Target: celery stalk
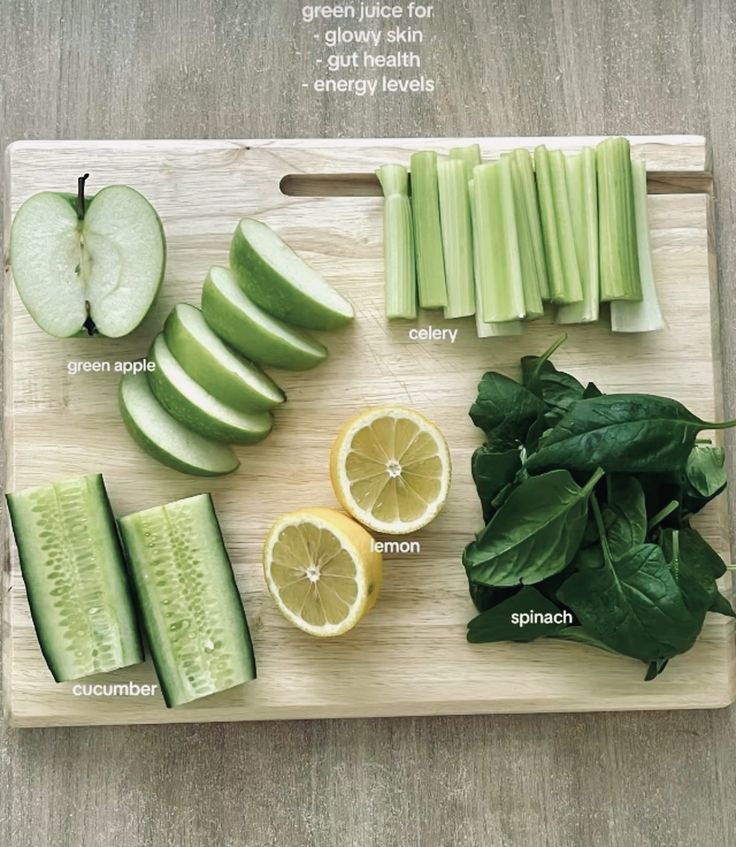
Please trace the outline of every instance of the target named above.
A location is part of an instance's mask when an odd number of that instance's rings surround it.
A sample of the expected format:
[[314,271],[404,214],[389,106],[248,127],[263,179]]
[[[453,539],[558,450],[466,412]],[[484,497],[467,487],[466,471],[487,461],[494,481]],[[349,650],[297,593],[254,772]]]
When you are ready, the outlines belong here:
[[385,310],[387,318],[392,319],[398,318],[413,319],[417,317],[417,301],[415,263],[411,207],[408,192],[408,173],[406,168],[397,164],[388,164],[378,169],[377,174],[384,193],[384,247],[385,279]]
[[659,305],[653,268],[647,213],[647,180],[645,163],[640,161],[631,161],[638,259],[642,293],[641,302],[621,301],[613,301],[610,306],[611,314],[611,327],[614,332],[645,332],[663,329],[665,324]]
[[637,252],[637,237],[635,219],[630,152],[630,144],[626,138],[614,137],[603,140],[596,148],[599,216],[600,283],[601,301],[621,300],[642,301],[642,291]]
[[468,146],[452,148],[449,153],[449,158],[459,160],[464,163],[467,177],[468,180],[472,179],[473,170],[478,165],[482,163],[480,148],[479,144],[468,145]]
[[447,305],[444,311],[445,318],[458,318],[475,314],[475,288],[473,268],[473,250],[468,183],[464,162],[459,159],[439,159],[437,166],[438,174],[440,212],[447,292]]
[[583,293],[583,298],[581,302],[560,306],[557,312],[556,321],[561,324],[584,323],[597,321],[599,317],[598,217],[595,150],[586,146],[580,153],[565,157],[566,179],[578,263]]
[[522,334],[523,328],[522,322],[518,320],[499,323],[486,322],[482,317],[485,310],[485,288],[481,284],[481,274],[479,264],[481,250],[477,247],[481,242],[478,231],[477,192],[475,179],[471,179],[469,183],[469,190],[474,246],[474,264],[476,307],[476,324],[477,336],[481,338],[503,336],[517,336]]
[[521,270],[521,278],[524,297],[526,319],[535,319],[540,317],[544,314],[544,310],[529,218],[525,204],[523,180],[519,164],[513,154],[504,154],[501,158],[509,161],[512,184],[514,214],[516,226]]
[[506,157],[497,161],[476,166],[473,176],[478,234],[476,248],[480,278],[479,284],[483,292],[483,321],[497,323],[517,320],[525,316],[525,306],[517,232],[516,228],[510,158]]
[[526,220],[526,228],[528,232],[529,246],[532,252],[537,283],[543,300],[550,300],[550,294],[549,285],[540,217],[539,204],[532,157],[529,151],[523,148],[518,148],[510,154],[513,162],[512,175],[514,182],[515,205],[521,209],[522,214]]
[[437,169],[437,154],[432,151],[422,151],[411,155],[411,202],[413,218],[417,281],[420,307],[427,309],[436,309],[447,306],[447,297],[440,217]]
[[540,206],[542,229],[549,279],[551,299],[557,303],[574,303],[584,299],[577,260],[565,175],[564,156],[560,150],[549,150],[542,145],[535,149],[534,158]]

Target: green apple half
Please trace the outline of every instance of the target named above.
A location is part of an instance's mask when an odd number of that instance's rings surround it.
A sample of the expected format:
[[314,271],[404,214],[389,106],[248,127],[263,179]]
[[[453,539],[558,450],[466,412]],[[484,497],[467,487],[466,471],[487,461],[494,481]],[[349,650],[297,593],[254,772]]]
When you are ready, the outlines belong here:
[[153,394],[166,411],[186,427],[213,441],[237,444],[255,443],[264,439],[271,430],[273,422],[272,416],[266,410],[243,412],[224,404],[191,378],[173,356],[162,333],[155,338],[148,360],[154,364],[154,369],[147,374]]
[[226,345],[207,324],[200,310],[190,304],[177,304],[166,320],[164,334],[169,348],[177,361],[192,378],[223,403],[242,411],[269,409],[284,402],[285,396],[282,390],[265,374]]
[[272,316],[301,327],[318,330],[336,329],[349,323],[354,318],[354,310],[350,303],[297,255],[269,226],[253,218],[242,218],[237,227],[230,247],[230,265],[245,293],[257,304]]
[[140,324],[156,297],[165,270],[165,239],[160,219],[151,204],[135,189],[122,185],[112,185],[85,199],[82,177],[78,196],[44,191],[29,197],[17,212],[10,233],[9,257],[17,290],[27,310],[39,326],[50,335],[60,337],[98,333],[110,337],[125,336]]
[[290,327],[267,313],[256,304],[241,290],[233,273],[225,268],[215,266],[210,269],[205,280],[202,292],[202,311],[207,322],[218,335],[247,358],[260,364],[290,370],[305,370],[315,366],[325,359],[327,351],[324,346],[306,334]]
[[230,473],[239,466],[239,461],[233,450],[227,445],[212,442],[187,428],[166,412],[153,395],[145,374],[125,374],[121,381],[119,391],[119,400],[122,417],[129,432],[138,445],[159,462],[183,473],[201,476],[216,476]]

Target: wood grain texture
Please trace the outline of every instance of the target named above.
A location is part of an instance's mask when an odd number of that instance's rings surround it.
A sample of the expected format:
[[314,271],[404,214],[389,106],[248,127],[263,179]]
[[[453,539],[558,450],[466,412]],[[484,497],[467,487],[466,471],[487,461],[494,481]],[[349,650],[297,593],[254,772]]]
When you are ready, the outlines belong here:
[[[145,191],[160,214],[167,237],[167,273],[160,299],[140,328],[125,339],[52,339],[39,330],[27,313],[8,276],[5,349],[10,368],[5,421],[9,490],[18,490],[85,473],[103,472],[116,512],[121,515],[208,490],[213,492],[237,581],[245,597],[259,668],[258,680],[181,708],[167,710],[160,697],[73,697],[73,683],[55,685],[38,648],[14,549],[5,598],[8,626],[4,640],[5,708],[13,725],[32,726],[512,712],[721,707],[736,698],[733,624],[723,616],[711,616],[696,649],[674,661],[656,685],[643,682],[643,665],[588,648],[547,640],[530,645],[469,645],[464,626],[474,614],[459,554],[482,522],[470,471],[470,455],[481,440],[466,413],[481,374],[491,367],[518,376],[520,355],[546,349],[561,331],[549,316],[528,326],[522,339],[477,339],[473,319],[445,322],[438,313],[424,312],[417,324],[458,329],[456,343],[416,344],[407,337],[415,322],[387,322],[384,317],[382,199],[373,197],[287,197],[279,187],[285,174],[373,170],[387,160],[406,164],[416,149],[450,150],[458,138],[373,141],[224,141],[13,144],[7,151],[6,222],[26,197],[39,190],[61,190],[86,170],[90,193],[107,184],[124,183]],[[207,268],[226,259],[232,231],[244,213],[269,223],[356,307],[356,322],[349,330],[322,336],[331,353],[327,363],[308,373],[274,373],[289,398],[267,442],[241,451],[241,470],[213,482],[185,476],[152,462],[130,439],[117,412],[115,364],[143,356],[176,302],[198,303]],[[454,468],[452,489],[442,516],[417,535],[422,555],[386,557],[384,589],[376,609],[349,635],[327,642],[305,637],[280,617],[261,576],[261,547],[269,526],[284,511],[311,505],[337,505],[329,483],[326,461],[334,434],[346,418],[367,407],[389,402],[405,403],[438,421],[449,441]],[[555,357],[557,365],[614,392],[632,389],[675,396],[705,420],[714,420],[721,393],[715,390],[707,218],[708,195],[653,195],[649,204],[653,260],[668,330],[639,337],[611,334],[607,322],[568,328],[568,341]],[[706,154],[702,137],[632,138],[634,156],[644,156],[653,174],[681,169],[702,174]],[[478,139],[484,159],[543,141],[571,152],[598,139]],[[703,514],[701,525],[710,543],[729,556],[724,499]],[[149,664],[94,678],[95,682],[156,681]],[[107,362],[112,372],[68,375],[67,362]]]
[[[462,845],[588,847],[728,845],[736,843],[734,709],[716,711],[297,722],[211,726],[5,731],[0,742],[0,842],[20,847],[125,845],[195,847],[203,845]],[[103,5],[87,0],[7,0],[0,27],[0,132],[3,144],[18,138],[513,135],[637,132],[706,132],[712,145],[726,409],[736,410],[736,396],[730,379],[736,350],[733,232],[736,228],[736,25],[730,0],[552,0],[542,3],[480,0],[445,0],[424,48],[442,85],[429,99],[394,95],[372,102],[305,96],[300,84],[315,55],[312,35],[298,27],[292,0],[228,4],[215,0],[152,3],[130,0]]]

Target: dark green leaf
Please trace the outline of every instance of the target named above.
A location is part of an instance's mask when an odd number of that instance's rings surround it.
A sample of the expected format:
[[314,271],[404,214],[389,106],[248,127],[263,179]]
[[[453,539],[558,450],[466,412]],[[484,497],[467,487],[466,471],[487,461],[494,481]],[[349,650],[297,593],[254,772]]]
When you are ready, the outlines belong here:
[[702,625],[689,612],[673,574],[660,547],[652,544],[643,544],[632,548],[624,557],[614,560],[606,558],[604,567],[579,571],[570,577],[557,593],[561,601],[572,609],[586,631],[619,653],[648,662],[669,657],[690,649]]
[[521,359],[522,373],[522,383],[533,393],[540,397],[545,402],[545,420],[548,426],[554,425],[568,411],[571,406],[583,397],[584,387],[576,378],[567,373],[557,370],[553,364],[546,358],[528,356]]
[[589,382],[586,386],[583,393],[583,399],[587,399],[596,397],[603,396],[603,392],[593,383]]
[[486,433],[491,447],[499,452],[524,443],[531,427],[544,414],[544,405],[541,400],[517,382],[499,373],[489,372],[482,377],[478,387],[478,396],[469,413],[474,424]]
[[477,583],[469,579],[469,592],[472,600],[479,612],[485,611],[512,597],[520,590],[518,586],[510,588],[501,588],[488,586]]
[[644,492],[640,483],[633,475],[613,474],[606,477],[607,489],[607,501],[603,511],[603,517],[606,528],[608,542],[611,553],[614,558],[624,555],[631,547],[645,543],[647,528],[647,516]]
[[[467,636],[468,642],[475,643],[504,641],[529,642],[540,637],[553,634],[566,626],[565,619],[571,617],[532,586],[525,586],[511,597],[490,609],[483,612],[469,622]],[[532,619],[524,619],[525,614]]]
[[598,648],[607,652],[616,654],[617,652],[589,633],[582,626],[569,626],[550,636],[554,638],[578,643]]
[[725,451],[721,448],[696,443],[688,457],[685,468],[682,503],[684,509],[691,514],[695,514],[725,489],[727,481],[724,465],[725,461]]
[[669,661],[668,657],[664,659],[658,659],[650,662],[645,677],[645,681],[651,681],[663,672]]
[[469,577],[476,582],[497,586],[507,586],[536,583],[562,570],[572,559],[579,546],[586,522],[588,498],[601,473],[597,471],[585,487],[579,487],[566,470],[555,470],[522,482],[511,494],[476,540],[465,549],[463,560]]
[[521,457],[518,449],[514,448],[501,452],[496,452],[486,445],[475,450],[472,459],[472,474],[483,509],[484,520],[489,521],[495,511],[493,501],[505,487],[513,482],[517,472],[521,466]]
[[607,472],[663,472],[683,470],[698,433],[705,428],[724,428],[735,423],[712,424],[702,421],[679,402],[668,398],[639,394],[614,394],[577,401],[556,426],[546,432],[540,441],[537,452],[529,457],[527,465],[530,472],[538,472],[551,468],[563,468],[589,473],[599,466]]
[[719,592],[717,591],[709,610],[711,612],[731,617],[736,618],[736,614],[729,600]]
[[693,615],[699,617],[702,624],[705,614],[711,607],[718,593],[716,580],[727,571],[722,559],[697,531],[688,526],[678,530],[666,529],[660,533],[660,542],[665,556],[680,588],[685,604]]

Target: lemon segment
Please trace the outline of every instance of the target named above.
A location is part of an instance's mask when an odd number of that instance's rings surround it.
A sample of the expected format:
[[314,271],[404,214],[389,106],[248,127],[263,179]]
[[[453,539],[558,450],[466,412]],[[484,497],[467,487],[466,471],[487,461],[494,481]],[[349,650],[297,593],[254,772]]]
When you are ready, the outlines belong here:
[[343,514],[327,508],[310,508],[284,514],[276,520],[266,538],[263,555],[264,575],[268,587],[280,611],[293,624],[311,635],[325,637],[340,635],[355,626],[374,604],[381,589],[383,564],[381,554],[373,550],[373,540],[364,528]]
[[437,516],[447,498],[451,475],[451,459],[445,438],[435,424],[416,411],[404,406],[372,408],[355,416],[342,427],[332,447],[330,459],[330,474],[336,496],[346,511],[362,524],[375,531],[387,534],[408,534],[425,526]]

